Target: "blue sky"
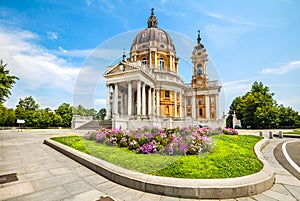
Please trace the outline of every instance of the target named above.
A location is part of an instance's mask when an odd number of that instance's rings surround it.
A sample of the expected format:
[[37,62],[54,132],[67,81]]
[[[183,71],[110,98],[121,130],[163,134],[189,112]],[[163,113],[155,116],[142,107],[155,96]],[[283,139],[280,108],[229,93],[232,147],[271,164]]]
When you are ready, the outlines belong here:
[[[57,108],[61,103],[66,102],[73,104],[73,97],[85,67],[92,64],[98,68],[100,74],[105,71],[105,65],[109,64],[122,55],[123,48],[129,50],[131,42],[137,30],[144,29],[152,7],[154,7],[160,28],[180,34],[196,43],[197,30],[200,29],[203,44],[217,69],[222,80],[225,93],[225,105],[227,109],[234,98],[249,91],[254,81],[260,81],[269,87],[278,103],[293,107],[296,111],[300,111],[300,28],[299,24],[300,14],[300,2],[296,0],[254,0],[244,1],[230,0],[226,1],[216,0],[196,0],[184,1],[175,0],[145,1],[81,0],[72,1],[66,0],[0,0],[0,56],[8,66],[12,74],[17,75],[20,79],[14,87],[11,96],[4,104],[9,107],[15,107],[21,97],[32,96],[43,107]],[[105,94],[104,79],[98,78],[96,85],[89,88],[95,109],[105,106]],[[118,40],[125,36],[129,39],[118,46]],[[91,57],[102,58],[99,62],[91,61]],[[190,82],[189,77],[184,80]]]

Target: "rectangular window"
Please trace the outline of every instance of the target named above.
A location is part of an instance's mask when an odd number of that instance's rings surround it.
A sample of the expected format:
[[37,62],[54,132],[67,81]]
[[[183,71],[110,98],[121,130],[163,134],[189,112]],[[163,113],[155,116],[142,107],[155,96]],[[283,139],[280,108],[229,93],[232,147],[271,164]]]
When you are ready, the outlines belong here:
[[191,100],[189,99],[187,99],[187,105],[191,105]]
[[198,101],[198,105],[202,105],[203,103],[203,102],[202,98],[199,98]]
[[191,109],[187,109],[187,116],[191,116]]
[[170,98],[170,91],[165,91],[165,98]]
[[215,118],[215,108],[211,108],[211,118]]
[[211,104],[214,105],[215,103],[215,98],[213,97],[211,97]]

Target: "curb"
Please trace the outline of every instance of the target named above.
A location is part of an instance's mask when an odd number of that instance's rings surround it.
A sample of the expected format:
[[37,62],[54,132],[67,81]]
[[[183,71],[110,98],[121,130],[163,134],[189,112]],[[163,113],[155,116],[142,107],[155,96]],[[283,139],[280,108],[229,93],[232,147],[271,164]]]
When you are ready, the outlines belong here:
[[185,179],[155,176],[132,171],[122,168],[69,147],[59,143],[50,139],[45,139],[44,143],[92,170],[112,181],[127,187],[146,192],[151,193],[182,198],[225,199],[250,196],[261,193],[269,189],[273,186],[275,180],[274,177],[274,171],[264,159],[260,151],[268,144],[268,140],[264,139],[260,141],[255,145],[254,150],[259,160],[263,163],[263,167],[261,171],[251,175],[236,178],[218,179]]

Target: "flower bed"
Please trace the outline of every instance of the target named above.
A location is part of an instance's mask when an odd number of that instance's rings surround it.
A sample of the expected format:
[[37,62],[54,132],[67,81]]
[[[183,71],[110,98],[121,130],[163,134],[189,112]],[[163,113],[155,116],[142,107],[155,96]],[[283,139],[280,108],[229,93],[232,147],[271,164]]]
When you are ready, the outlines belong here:
[[94,140],[99,143],[103,143],[111,146],[126,147],[130,150],[134,150],[138,154],[145,154],[156,153],[170,155],[196,155],[207,152],[212,152],[214,146],[211,139],[212,135],[224,134],[228,134],[233,135],[238,134],[236,130],[232,129],[215,129],[192,127],[183,128],[167,129],[152,128],[146,127],[142,127],[135,130],[122,130],[115,128],[111,129],[101,128],[97,131],[90,131],[85,134],[84,138],[90,140]]

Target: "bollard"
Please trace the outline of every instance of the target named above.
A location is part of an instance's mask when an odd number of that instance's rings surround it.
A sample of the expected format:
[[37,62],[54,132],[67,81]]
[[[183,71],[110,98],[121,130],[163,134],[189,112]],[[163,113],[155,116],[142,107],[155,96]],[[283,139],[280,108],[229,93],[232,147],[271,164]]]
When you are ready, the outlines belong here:
[[279,138],[283,138],[283,132],[281,131],[279,131]]
[[259,131],[259,136],[263,137],[263,132],[261,131]]
[[269,131],[269,139],[273,139],[273,135],[272,131]]

